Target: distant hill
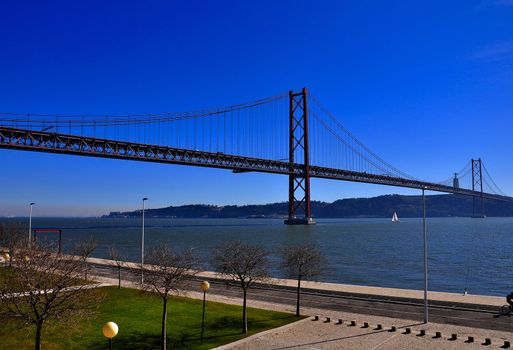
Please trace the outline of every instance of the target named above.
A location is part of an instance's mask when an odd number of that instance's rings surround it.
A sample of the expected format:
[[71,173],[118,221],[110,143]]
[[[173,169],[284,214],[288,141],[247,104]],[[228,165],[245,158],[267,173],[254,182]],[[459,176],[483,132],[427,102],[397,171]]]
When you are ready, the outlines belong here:
[[[391,217],[395,210],[400,217],[418,217],[422,216],[421,196],[386,195],[370,198],[355,198],[338,200],[331,203],[316,201],[312,201],[312,210],[314,217],[326,218]],[[192,205],[173,206],[162,208],[145,210],[145,216],[150,217],[204,218],[227,218],[268,217],[281,218],[287,215],[288,202],[283,202],[259,205],[248,205],[238,206],[234,205],[222,206],[196,204]],[[472,198],[459,195],[446,194],[426,196],[427,210],[427,215],[431,217],[467,217],[472,215]],[[500,202],[485,200],[485,211],[487,216],[496,216],[500,217],[513,216],[513,203]],[[141,217],[141,210],[127,212],[112,212],[104,217],[114,218],[118,217]]]

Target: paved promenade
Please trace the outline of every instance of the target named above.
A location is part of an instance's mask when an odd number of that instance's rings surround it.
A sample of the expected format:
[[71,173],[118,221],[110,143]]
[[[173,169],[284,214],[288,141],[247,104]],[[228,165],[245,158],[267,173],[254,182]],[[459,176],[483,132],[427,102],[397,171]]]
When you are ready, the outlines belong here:
[[[217,350],[252,350],[271,349],[275,350],[296,349],[318,349],[391,350],[405,349],[409,350],[452,349],[503,349],[505,343],[513,339],[513,333],[507,333],[462,327],[441,325],[433,323],[425,325],[405,320],[386,318],[364,318],[360,315],[353,315],[345,313],[331,313],[331,317],[338,317],[356,320],[357,326],[351,326],[348,320],[344,324],[328,323],[322,320],[314,321],[310,318],[282,328],[255,335],[244,340],[217,348]],[[363,322],[369,322],[369,328],[363,326]],[[458,337],[454,340],[450,340],[453,333]],[[396,331],[391,331],[392,324],[396,327]],[[382,325],[384,329],[377,329],[378,324]],[[406,329],[410,329],[411,333],[406,334]],[[425,331],[425,335],[420,335],[421,330]],[[437,337],[436,332],[440,332],[440,337]],[[306,310],[310,313],[316,310]]]

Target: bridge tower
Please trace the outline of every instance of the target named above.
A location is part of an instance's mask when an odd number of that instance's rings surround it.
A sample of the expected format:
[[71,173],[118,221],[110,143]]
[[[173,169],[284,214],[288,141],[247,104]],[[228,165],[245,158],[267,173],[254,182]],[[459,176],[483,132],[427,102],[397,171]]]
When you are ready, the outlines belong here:
[[480,197],[473,196],[473,213],[472,218],[484,218],[485,215],[483,192],[482,163],[480,157],[479,159],[471,159],[472,169],[472,191],[480,191]]
[[453,183],[453,187],[457,189],[459,189],[460,188],[459,183],[458,174],[456,173],[454,173]]
[[290,169],[293,170],[296,162],[304,163],[303,172],[289,175],[289,200],[288,217],[285,221],[285,224],[292,225],[303,225],[316,224],[311,215],[310,186],[309,141],[308,124],[307,88],[303,88],[300,92],[289,91],[289,157]]

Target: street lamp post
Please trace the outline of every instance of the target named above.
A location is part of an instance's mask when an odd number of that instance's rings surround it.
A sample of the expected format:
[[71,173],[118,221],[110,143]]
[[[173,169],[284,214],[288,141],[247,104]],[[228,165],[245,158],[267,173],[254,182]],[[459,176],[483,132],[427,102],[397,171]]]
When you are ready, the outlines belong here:
[[30,203],[29,223],[28,238],[28,246],[30,249],[31,243],[31,239],[32,221],[32,217],[33,205],[35,205],[35,203]]
[[141,286],[144,282],[144,274],[143,270],[144,266],[144,244],[145,238],[144,240],[145,234],[145,202],[149,199],[145,197],[145,198],[142,199],[142,226],[141,245]]
[[109,349],[112,350],[112,340],[117,334],[119,329],[117,324],[113,322],[108,322],[103,326],[102,331],[103,335],[108,339],[109,339]]
[[9,253],[5,252],[3,253],[4,265],[4,283],[7,284],[7,273],[8,261],[10,260],[10,256]]
[[209,282],[207,281],[203,281],[200,286],[202,291],[203,291],[203,300],[202,317],[201,336],[201,344],[203,344],[204,325],[205,313],[206,293],[209,290],[210,286]]
[[423,214],[423,230],[424,252],[424,323],[428,323],[428,300],[427,296],[428,284],[428,250],[426,217],[426,207],[425,190],[423,187],[422,192]]

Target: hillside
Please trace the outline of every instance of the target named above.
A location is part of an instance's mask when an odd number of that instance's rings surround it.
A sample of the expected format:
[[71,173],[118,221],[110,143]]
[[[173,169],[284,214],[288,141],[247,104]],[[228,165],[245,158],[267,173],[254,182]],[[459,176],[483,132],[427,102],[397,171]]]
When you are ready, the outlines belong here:
[[[314,217],[324,218],[387,217],[391,217],[395,210],[400,217],[418,217],[422,216],[421,196],[387,195],[369,198],[355,198],[338,200],[331,203],[316,201],[312,201],[312,210]],[[232,205],[224,206],[204,205],[200,204],[176,206],[154,209],[147,209],[144,214],[148,217],[208,218],[234,218],[257,217],[285,217],[287,213],[288,203],[283,202],[259,205],[246,205],[240,206]],[[445,194],[447,195],[438,195],[426,196],[427,210],[427,215],[431,217],[441,217],[458,216],[463,217],[472,215],[472,198],[458,195]],[[508,203],[492,201],[485,201],[485,211],[487,216],[513,216],[513,203]],[[134,217],[141,216],[141,210],[127,212],[113,212],[103,217]]]

